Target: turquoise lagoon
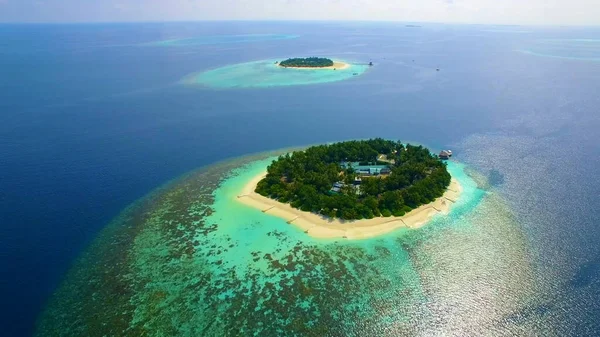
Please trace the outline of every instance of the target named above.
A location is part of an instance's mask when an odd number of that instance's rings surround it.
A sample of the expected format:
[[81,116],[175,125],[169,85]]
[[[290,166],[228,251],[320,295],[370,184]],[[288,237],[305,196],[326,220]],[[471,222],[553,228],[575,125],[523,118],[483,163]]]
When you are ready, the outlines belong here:
[[[247,219],[251,224],[261,224],[257,226],[245,227],[241,230],[249,231],[245,234],[253,237],[258,235],[262,243],[264,234],[273,231],[281,232],[291,238],[305,242],[318,243],[337,241],[347,242],[347,240],[335,240],[313,239],[295,226],[287,224],[285,220],[265,213],[236,201],[237,196],[241,194],[242,188],[253,178],[265,171],[267,167],[276,157],[254,162],[232,172],[232,177],[224,181],[220,187],[215,192],[215,201],[213,205],[214,213],[206,220],[219,224],[223,230],[230,229],[239,234],[240,230],[239,218]],[[459,181],[464,190],[458,202],[452,206],[450,217],[457,217],[473,208],[480,200],[484,192],[477,188],[477,183],[465,173],[463,164],[456,162],[448,162],[448,169],[452,176]],[[446,216],[439,215],[432,220],[432,224],[443,223]],[[397,233],[390,233],[392,237],[402,234],[402,230]],[[255,230],[258,226],[259,230]]]
[[369,67],[367,64],[361,64],[349,63],[352,65],[345,69],[306,69],[284,68],[280,67],[275,63],[280,60],[272,59],[238,64],[226,66],[190,75],[183,80],[184,84],[195,85],[200,85],[215,88],[257,88],[283,86],[305,85],[340,81],[347,80],[365,73]]
[[448,164],[449,171],[463,186],[463,194],[447,216],[438,216],[420,230],[402,229],[380,237],[364,240],[314,239],[283,220],[239,203],[236,198],[246,182],[264,170],[278,153],[268,153],[232,160],[198,170],[164,186],[127,209],[109,225],[76,263],[40,318],[37,332],[39,336],[103,336],[107,335],[148,336],[408,336],[459,331],[465,329],[484,332],[504,317],[529,306],[534,282],[529,266],[525,241],[509,210],[495,194],[484,189],[485,180],[467,172],[464,165],[454,162]]
[[300,36],[296,35],[275,34],[244,34],[240,35],[224,35],[202,36],[197,37],[175,38],[145,43],[141,44],[143,46],[168,47],[185,47],[218,44],[243,43],[250,43],[264,41],[294,39]]
[[528,48],[519,51],[524,53],[537,56],[564,59],[600,62],[600,39],[542,39],[537,41]]

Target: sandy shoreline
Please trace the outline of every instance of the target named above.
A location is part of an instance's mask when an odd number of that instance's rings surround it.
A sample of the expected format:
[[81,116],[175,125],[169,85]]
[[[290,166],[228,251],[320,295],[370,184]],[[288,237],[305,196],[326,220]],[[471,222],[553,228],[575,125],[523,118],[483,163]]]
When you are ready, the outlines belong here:
[[254,191],[259,181],[267,175],[265,171],[248,182],[237,197],[237,201],[260,210],[265,213],[282,218],[290,224],[297,226],[311,236],[317,238],[331,238],[364,239],[386,234],[400,228],[408,228],[415,229],[424,226],[438,213],[447,214],[451,206],[459,198],[462,188],[457,180],[453,178],[445,194],[430,204],[423,205],[401,217],[381,217],[365,220],[347,221],[343,222],[337,219],[324,218],[316,214],[295,209],[288,204],[284,204],[261,195]]
[[279,64],[278,63],[278,67],[288,69],[309,69],[307,70],[313,69],[317,69],[321,70],[324,69],[328,69],[333,70],[331,69],[341,70],[349,68],[351,65],[348,63],[343,62],[339,61],[334,61],[334,65],[329,67],[284,67]]

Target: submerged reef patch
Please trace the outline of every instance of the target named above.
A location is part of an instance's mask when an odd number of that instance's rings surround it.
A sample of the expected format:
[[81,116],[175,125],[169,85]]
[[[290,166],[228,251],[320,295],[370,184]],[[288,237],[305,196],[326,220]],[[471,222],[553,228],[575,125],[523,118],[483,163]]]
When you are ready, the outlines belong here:
[[222,44],[244,43],[248,43],[264,41],[294,39],[298,37],[298,35],[275,34],[245,34],[243,35],[220,35],[204,36],[180,38],[175,38],[150,42],[141,44],[141,46],[160,47],[181,47],[205,45]]
[[[482,190],[465,175],[465,197],[448,216],[439,218],[420,230],[403,229],[382,237],[356,241],[314,239],[283,221],[237,202],[236,194],[248,179],[264,169],[278,152],[245,157],[207,167],[191,173],[157,190],[128,208],[108,226],[76,262],[38,320],[37,336],[237,336],[241,335],[314,336],[409,336],[419,334],[475,334],[492,325],[496,331],[514,332],[514,322],[506,322],[503,317],[528,304],[533,281],[526,256],[526,243],[509,212],[497,197]],[[457,326],[452,317],[468,317],[467,325]]]
[[537,56],[572,60],[591,61],[600,62],[600,39],[542,39],[537,41],[528,48],[519,51],[523,53]]

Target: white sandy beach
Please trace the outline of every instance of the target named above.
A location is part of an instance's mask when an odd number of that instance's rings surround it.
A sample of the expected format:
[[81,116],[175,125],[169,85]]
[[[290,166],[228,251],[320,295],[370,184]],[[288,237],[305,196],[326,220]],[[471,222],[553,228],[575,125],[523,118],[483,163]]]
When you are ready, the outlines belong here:
[[279,67],[289,69],[309,69],[307,70],[313,69],[317,69],[322,70],[320,69],[325,69],[334,70],[332,69],[341,70],[346,69],[352,66],[348,63],[343,62],[339,61],[334,61],[334,65],[329,67],[284,67],[278,64]]
[[331,238],[364,239],[386,234],[400,228],[408,228],[415,229],[424,226],[437,214],[447,214],[450,208],[460,195],[462,188],[457,180],[453,178],[449,187],[444,195],[433,202],[415,209],[401,217],[380,217],[372,219],[351,221],[343,221],[336,219],[325,218],[316,214],[295,209],[288,204],[284,204],[266,197],[254,192],[258,182],[266,176],[266,171],[248,182],[237,197],[238,201],[262,211],[267,214],[279,217],[285,220],[290,224],[298,227],[311,236],[317,238]]

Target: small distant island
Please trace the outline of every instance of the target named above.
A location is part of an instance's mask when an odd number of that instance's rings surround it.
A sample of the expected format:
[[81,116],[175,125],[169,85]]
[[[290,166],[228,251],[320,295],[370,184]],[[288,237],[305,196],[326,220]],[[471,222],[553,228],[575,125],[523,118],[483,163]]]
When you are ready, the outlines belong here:
[[266,172],[252,179],[237,197],[239,201],[271,215],[278,216],[299,227],[312,236],[324,238],[364,238],[384,234],[401,227],[417,228],[425,224],[436,214],[449,211],[450,205],[458,199],[462,187],[448,172],[446,163],[430,152],[428,148],[378,138],[368,140],[340,142],[335,144],[314,146],[302,151],[297,151],[280,157],[268,166]]
[[326,58],[312,57],[307,58],[291,58],[281,62],[278,64],[282,67],[293,67],[302,68],[306,67],[315,68],[330,67],[334,65],[334,61],[330,59]]
[[286,60],[279,62],[277,66],[284,68],[309,69],[331,69],[335,70],[340,69],[344,69],[350,67],[350,65],[346,63],[332,60],[327,58],[311,57],[306,58],[290,58]]

